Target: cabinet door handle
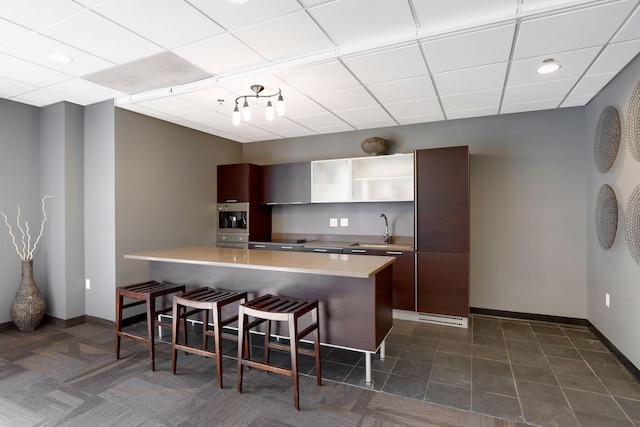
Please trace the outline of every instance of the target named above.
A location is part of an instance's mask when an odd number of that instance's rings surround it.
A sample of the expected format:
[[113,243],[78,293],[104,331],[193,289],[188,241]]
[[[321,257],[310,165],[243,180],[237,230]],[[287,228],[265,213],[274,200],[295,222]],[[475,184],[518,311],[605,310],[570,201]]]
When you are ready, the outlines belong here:
[[351,252],[354,253],[366,253],[367,251],[368,250],[356,249],[352,249]]
[[293,247],[291,246],[280,246],[280,249],[285,250],[293,250]]
[[328,251],[327,249],[322,249],[316,248],[315,247],[314,252],[322,252],[324,253]]
[[254,245],[254,248],[266,248],[266,245],[256,245],[258,244]]
[[400,255],[404,254],[402,252],[394,251],[386,251],[386,254],[391,255]]

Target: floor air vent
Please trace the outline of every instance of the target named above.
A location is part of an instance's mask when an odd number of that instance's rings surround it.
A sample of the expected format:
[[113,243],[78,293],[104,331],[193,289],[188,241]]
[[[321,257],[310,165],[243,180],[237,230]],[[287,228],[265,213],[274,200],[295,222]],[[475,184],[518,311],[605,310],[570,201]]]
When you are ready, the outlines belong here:
[[416,321],[454,327],[468,328],[468,318],[464,317],[428,313],[424,313],[393,309],[393,318],[414,321]]
[[436,324],[448,326],[453,326],[458,327],[467,328],[467,318],[460,317],[456,316],[433,314],[425,313],[418,313],[418,320],[423,322]]

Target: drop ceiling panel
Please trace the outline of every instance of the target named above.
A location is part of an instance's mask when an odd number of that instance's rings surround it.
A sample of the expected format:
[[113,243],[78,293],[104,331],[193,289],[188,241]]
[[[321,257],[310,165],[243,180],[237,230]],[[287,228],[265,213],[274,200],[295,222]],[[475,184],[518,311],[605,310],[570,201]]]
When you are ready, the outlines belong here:
[[367,86],[368,89],[378,101],[384,103],[408,101],[415,99],[421,99],[435,97],[436,95],[430,76],[421,76],[419,77],[392,81],[370,85]]
[[291,113],[287,113],[287,116],[296,119],[297,122],[299,117],[327,113],[326,109],[319,105],[318,103],[311,99],[306,97],[297,97],[299,98],[288,99],[288,97],[285,101],[286,109]]
[[72,78],[72,76],[47,68],[19,59],[0,53],[0,76],[23,82],[29,84],[40,87],[44,87],[64,81]]
[[569,95],[573,97],[578,96],[589,95],[593,96],[597,93],[614,77],[616,73],[608,73],[604,74],[598,74],[590,75],[586,76],[579,81],[573,89]]
[[503,101],[503,105],[537,102],[546,99],[563,99],[577,82],[577,78],[571,78],[573,79],[557,80],[526,85],[514,86],[510,86],[505,89],[505,93]]
[[422,47],[425,53],[429,68],[432,73],[438,73],[496,63],[505,62],[509,60],[515,27],[515,23],[495,28],[487,29],[422,43]]
[[310,9],[310,13],[313,17],[335,42],[341,45],[362,42],[370,42],[372,37],[379,39],[393,38],[399,34],[415,31],[415,24],[408,1],[388,0],[352,0],[332,2]]
[[315,131],[320,134],[327,134],[341,132],[352,131],[356,128],[345,123],[344,124],[333,126],[315,128],[314,131]]
[[468,93],[446,96],[441,97],[441,101],[446,114],[453,111],[465,110],[491,107],[499,105],[502,89],[494,89],[490,90]]
[[385,104],[385,109],[395,118],[409,117],[411,116],[436,114],[442,111],[440,105],[438,98],[427,98],[429,99],[424,99],[394,103]]
[[547,99],[531,102],[525,103],[504,105],[501,109],[501,114],[515,113],[541,110],[557,108],[560,103],[561,103],[562,99]]
[[377,105],[377,103],[365,89],[361,88],[354,88],[336,92],[331,92],[313,95],[312,98],[322,106],[332,111],[346,110]]
[[14,100],[32,105],[41,107],[46,106],[67,100],[79,105],[86,105],[86,102],[72,96],[62,94],[45,88],[46,89],[39,89],[35,91],[23,94],[13,98]]
[[459,119],[477,117],[493,115],[497,115],[500,109],[496,106],[492,107],[481,108],[466,110],[452,111],[447,113],[447,119]]
[[352,125],[357,129],[360,130],[379,128],[397,126],[397,122],[391,119],[383,119],[370,122],[356,123]]
[[138,0],[134,1],[126,0],[113,0],[93,9],[98,13],[103,16],[168,49],[177,47],[217,35],[224,31],[221,27],[187,3],[181,0]]
[[550,56],[541,56],[518,60],[512,62],[507,85],[511,86],[538,83],[552,80],[556,80],[572,78],[577,78],[584,74],[588,66],[593,62],[600,50],[599,46],[592,48],[554,54],[552,58],[562,66],[558,71],[550,74],[539,74],[535,72],[542,64],[543,60]]
[[29,30],[11,22],[1,19],[0,20],[0,48],[5,46],[29,34]]
[[0,4],[0,17],[30,29],[39,30],[68,18],[78,13],[82,12],[83,8],[77,4],[70,0],[3,0]]
[[202,69],[215,74],[219,74],[244,67],[257,65],[266,63],[265,59],[237,39],[233,35],[225,34],[183,47],[175,49],[174,52],[178,55]]
[[[99,71],[114,66],[114,63],[106,61],[102,59],[37,33],[33,33],[28,36],[0,50],[4,53],[35,63],[46,63],[47,67],[75,76],[81,76]],[[57,62],[49,58],[49,54],[62,54],[72,59],[72,62],[66,63]]]
[[300,6],[296,0],[287,0],[251,1],[244,4],[235,4],[227,0],[188,0],[191,4],[228,31],[232,31],[241,28],[251,26],[301,10]]
[[402,118],[397,119],[398,124],[403,125],[415,124],[420,123],[439,121],[444,120],[444,116],[442,112],[436,114],[422,115],[408,117]]
[[325,113],[315,114],[306,116],[296,117],[292,119],[302,126],[312,129],[320,128],[324,128],[332,126],[342,126],[345,122],[333,114],[328,112],[323,112]]
[[640,51],[640,39],[608,45],[598,57],[594,64],[588,69],[588,74],[599,74],[613,72],[618,72],[628,64]]
[[223,87],[211,87],[213,88],[204,89],[178,95],[177,97],[183,100],[203,107],[210,111],[218,111],[233,108],[235,99],[237,95]]
[[227,128],[231,126],[232,122],[231,117],[221,113],[217,112],[208,112],[206,113],[186,116],[185,119],[192,122],[197,123],[208,126],[214,128]]
[[64,94],[68,94],[84,101],[83,105],[90,104],[116,98],[125,95],[125,93],[114,90],[85,80],[79,78],[75,78],[49,87],[50,89],[59,93],[64,96]]
[[236,31],[233,33],[244,43],[266,58],[273,61],[333,48],[334,46],[328,38],[309,16],[306,12],[302,11]]
[[582,95],[584,96],[568,97],[564,100],[560,106],[560,108],[573,107],[577,107],[586,105],[592,98],[592,96],[590,95]]
[[454,27],[455,28],[463,26],[463,21],[471,21],[477,24],[499,19],[504,19],[515,16],[517,10],[518,0],[487,0],[479,1],[457,0],[413,0],[413,4],[421,27],[433,26],[437,25]]
[[184,117],[206,112],[206,109],[198,105],[186,101],[176,97],[166,97],[150,101],[142,102],[141,105],[149,109],[155,110],[173,116]]
[[378,105],[355,109],[341,111],[337,111],[336,114],[345,121],[350,124],[355,126],[356,124],[363,123],[386,120],[391,120],[391,119],[387,112]]
[[93,54],[106,60],[119,64],[125,63],[159,53],[163,50],[160,46],[151,42],[116,24],[90,11],[86,11],[64,22],[45,29],[42,33],[57,40]]
[[620,31],[613,40],[613,42],[619,42],[631,40],[640,38],[640,8],[636,8],[635,12],[634,12],[630,18],[624,25]]
[[13,97],[22,94],[33,91],[38,89],[38,87],[24,83],[2,77],[0,77],[0,96],[7,98]]
[[452,95],[462,93],[493,89],[502,87],[504,83],[508,64],[507,62],[495,64],[437,74],[433,76],[437,90],[440,96]]
[[419,46],[415,43],[410,45],[363,55],[356,56],[344,59],[345,64],[361,82],[367,85],[408,78],[429,74]]
[[521,24],[514,54],[515,59],[544,55],[602,45],[610,40],[633,6],[634,2],[626,1],[598,6],[537,19],[526,20]]
[[304,93],[311,95],[326,92],[330,92],[359,87],[359,83],[347,69],[343,64],[337,61],[333,61],[326,63],[300,69],[293,71],[280,73],[280,76],[285,82]]

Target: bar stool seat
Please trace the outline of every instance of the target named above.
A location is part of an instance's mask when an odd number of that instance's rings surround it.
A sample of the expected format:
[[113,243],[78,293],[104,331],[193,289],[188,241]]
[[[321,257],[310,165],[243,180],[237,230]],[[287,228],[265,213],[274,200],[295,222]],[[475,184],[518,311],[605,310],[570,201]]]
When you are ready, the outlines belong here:
[[[157,281],[148,281],[116,288],[116,340],[115,347],[116,359],[119,359],[120,353],[121,337],[129,338],[144,343],[148,343],[149,347],[151,371],[155,371],[155,326],[171,328],[172,324],[163,322],[157,317],[161,314],[169,312],[172,308],[170,305],[156,309],[156,298],[174,293],[183,292],[186,286],[181,285],[157,282]],[[147,337],[140,336],[129,332],[122,331],[122,323],[123,309],[135,306],[142,304],[146,304],[147,330]],[[124,297],[136,300],[130,303],[124,304]]]
[[[317,384],[321,386],[321,368],[319,338],[318,301],[304,301],[275,296],[268,294],[240,305],[239,309],[238,330],[238,391],[242,393],[243,366],[250,367],[291,377],[293,381],[294,395],[294,407],[299,411],[299,389],[298,354],[310,355],[315,357]],[[245,349],[242,342],[248,342],[250,329],[265,322],[264,362],[252,361],[249,354]],[[270,341],[271,321],[288,322],[290,346],[279,344]],[[291,369],[269,364],[269,348],[291,351]],[[313,332],[314,349],[310,350],[299,347],[299,340]],[[311,324],[303,330],[298,333],[298,319],[307,313],[311,314]],[[248,316],[255,317],[254,321],[248,323]]]
[[[196,288],[174,296],[172,308],[173,315],[172,328],[172,366],[173,374],[176,374],[176,370],[178,350],[182,350],[188,353],[192,353],[207,357],[216,359],[217,374],[219,387],[223,389],[222,366],[222,353],[221,346],[223,338],[237,341],[237,336],[223,332],[223,327],[230,324],[238,319],[238,314],[222,319],[222,311],[224,307],[235,302],[247,302],[247,292],[239,293],[213,289],[206,287]],[[186,318],[197,313],[202,313],[202,348],[188,345],[186,337]],[[210,351],[207,346],[207,336],[212,336],[214,340],[214,350]],[[177,341],[181,322],[183,326],[183,344]],[[209,312],[211,316],[213,330],[209,330]]]

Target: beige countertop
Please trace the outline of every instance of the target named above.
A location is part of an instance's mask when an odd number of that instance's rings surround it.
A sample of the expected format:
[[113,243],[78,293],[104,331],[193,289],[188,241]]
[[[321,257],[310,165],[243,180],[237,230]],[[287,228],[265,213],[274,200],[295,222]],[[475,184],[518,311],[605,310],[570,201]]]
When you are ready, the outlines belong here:
[[219,266],[227,267],[281,271],[360,278],[367,278],[371,277],[395,261],[395,257],[385,256],[362,256],[342,254],[326,254],[299,252],[254,250],[208,247],[182,247],[176,248],[143,252],[124,255],[128,259]]

